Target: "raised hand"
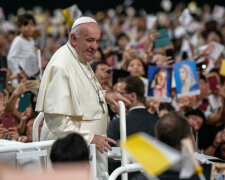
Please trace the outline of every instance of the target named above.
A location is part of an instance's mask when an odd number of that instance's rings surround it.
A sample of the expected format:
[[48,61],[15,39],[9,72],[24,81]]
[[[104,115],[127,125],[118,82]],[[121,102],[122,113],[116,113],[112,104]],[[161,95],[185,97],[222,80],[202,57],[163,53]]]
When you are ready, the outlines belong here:
[[162,54],[159,54],[155,56],[156,60],[156,64],[157,66],[172,67],[172,65],[175,61],[175,60],[170,58],[173,58],[169,56],[169,57],[161,55]]
[[155,114],[157,111],[160,105],[160,103],[156,98],[152,98],[148,103],[149,106],[148,111],[153,114]]

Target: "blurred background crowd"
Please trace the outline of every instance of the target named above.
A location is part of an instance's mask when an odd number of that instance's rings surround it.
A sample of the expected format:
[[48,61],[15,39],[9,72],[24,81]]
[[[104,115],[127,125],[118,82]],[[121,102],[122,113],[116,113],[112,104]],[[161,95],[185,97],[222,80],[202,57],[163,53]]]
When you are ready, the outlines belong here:
[[[186,4],[180,3],[175,6],[168,0],[163,0],[161,4],[161,9],[157,12],[148,12],[143,9],[136,9],[128,2],[103,11],[80,10],[78,5],[73,5],[66,9],[46,10],[39,6],[29,9],[21,8],[14,14],[4,14],[4,8],[0,8],[0,91],[0,138],[25,142],[32,142],[32,126],[37,114],[34,110],[41,76],[54,52],[68,41],[68,36],[71,26],[71,20],[84,15],[90,16],[97,20],[102,31],[99,47],[91,64],[93,70],[104,90],[112,90],[123,93],[118,84],[122,77],[131,76],[141,77],[145,86],[145,105],[149,113],[153,114],[159,117],[170,111],[178,111],[184,114],[195,131],[196,145],[196,151],[202,152],[225,159],[225,132],[224,128],[225,118],[225,93],[224,74],[222,70],[225,53],[224,47],[225,41],[225,6],[218,5],[212,6],[205,4],[200,7],[195,1]],[[148,90],[151,83],[148,79],[149,65],[172,69],[174,63],[182,62],[194,59],[197,69],[199,91],[198,95],[189,95],[178,97],[176,91],[176,85],[172,85],[171,91],[172,95],[170,102],[164,102],[155,97],[150,97]],[[170,40],[168,45],[156,46],[154,41],[161,36],[156,30],[166,29]],[[117,112],[109,108],[109,123],[117,116]],[[216,77],[216,83],[213,90],[209,81],[210,77]],[[212,55],[217,47],[221,47],[216,56]],[[157,80],[163,85],[163,77],[159,75]],[[214,49],[209,45],[216,42]]]

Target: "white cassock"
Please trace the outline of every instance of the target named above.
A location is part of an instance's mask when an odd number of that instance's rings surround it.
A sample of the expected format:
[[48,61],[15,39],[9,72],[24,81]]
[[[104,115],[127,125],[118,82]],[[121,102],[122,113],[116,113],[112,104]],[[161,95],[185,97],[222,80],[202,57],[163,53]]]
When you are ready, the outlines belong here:
[[[94,76],[93,72],[90,68],[89,64],[84,62],[77,54],[74,48],[68,43],[56,51],[45,69],[41,82],[36,107],[36,111],[40,112],[44,112],[45,122],[50,131],[48,139],[55,139],[63,137],[72,132],[76,132],[82,135],[89,146],[95,134],[100,135],[106,135],[107,121],[108,116],[107,105],[105,101],[105,91],[101,89],[101,86]],[[106,171],[106,156],[97,151],[97,169],[97,174],[99,178],[101,172],[102,173]],[[99,93],[100,97],[104,102],[103,106],[105,113],[103,113],[103,109],[99,102],[98,94]],[[98,93],[95,90],[98,89]]]

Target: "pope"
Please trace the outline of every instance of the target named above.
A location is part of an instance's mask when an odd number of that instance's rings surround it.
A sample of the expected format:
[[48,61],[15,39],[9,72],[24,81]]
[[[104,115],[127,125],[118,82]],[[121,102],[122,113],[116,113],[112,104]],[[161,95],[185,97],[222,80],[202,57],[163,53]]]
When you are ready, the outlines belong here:
[[96,152],[97,164],[97,176],[100,177],[106,170],[106,152],[112,148],[107,142],[116,143],[113,139],[107,137],[106,132],[108,115],[107,102],[111,107],[118,108],[118,100],[121,100],[129,104],[128,100],[118,93],[104,91],[95,76],[89,64],[89,63],[93,58],[98,47],[98,42],[101,36],[101,32],[96,21],[89,17],[79,17],[74,23],[71,29],[68,42],[56,51],[50,60],[44,72],[41,82],[36,107],[36,111],[40,112],[44,112],[44,117],[45,121],[44,126],[48,128],[50,132],[47,139],[55,139],[66,136],[68,133],[76,132],[82,135],[88,144],[95,144],[98,151]]

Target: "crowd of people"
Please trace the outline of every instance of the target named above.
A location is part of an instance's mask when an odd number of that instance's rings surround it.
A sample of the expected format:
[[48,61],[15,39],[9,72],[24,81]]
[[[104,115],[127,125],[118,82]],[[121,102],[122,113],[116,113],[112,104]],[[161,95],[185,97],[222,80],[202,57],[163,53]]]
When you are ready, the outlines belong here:
[[[128,135],[142,131],[154,136],[154,127],[158,119],[171,111],[176,111],[182,113],[192,127],[195,135],[195,151],[217,157],[225,160],[225,132],[224,128],[225,118],[225,80],[223,70],[225,54],[224,46],[225,42],[225,13],[219,14],[216,8],[223,12],[225,7],[221,6],[210,7],[207,3],[201,8],[194,3],[186,5],[179,4],[171,11],[162,11],[155,14],[149,14],[143,10],[138,11],[133,8],[120,5],[113,9],[95,13],[85,12],[98,22],[101,32],[98,49],[90,65],[103,90],[118,92],[132,103],[126,106],[127,114],[127,129]],[[40,7],[31,12],[21,12],[14,18],[0,20],[0,101],[0,138],[25,142],[32,142],[32,125],[38,114],[35,110],[39,86],[42,75],[52,55],[69,40],[69,32],[72,24],[68,24],[61,10],[57,10],[52,15],[48,10],[43,11]],[[181,92],[189,92],[194,88],[200,91],[196,94],[188,94],[184,96],[178,96],[173,69],[174,63],[194,60],[196,67],[197,79],[193,74],[192,70],[186,63],[178,68],[182,87],[180,87]],[[118,110],[108,105],[109,112],[107,134],[110,139],[119,140]],[[169,43],[162,42],[157,44],[156,40],[162,36],[158,31],[163,29],[168,32]],[[150,66],[156,66],[154,76],[149,78]],[[74,14],[80,12],[77,6]],[[169,100],[162,100],[170,94]],[[167,79],[168,73],[173,78]],[[211,44],[216,45],[213,49]]]

